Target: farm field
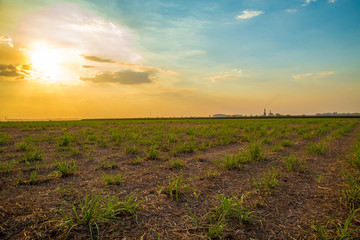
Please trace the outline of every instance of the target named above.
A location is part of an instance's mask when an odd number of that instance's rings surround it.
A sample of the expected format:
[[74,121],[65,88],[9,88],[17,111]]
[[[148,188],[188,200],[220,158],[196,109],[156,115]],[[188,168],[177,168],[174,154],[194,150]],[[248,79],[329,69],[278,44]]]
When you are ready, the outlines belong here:
[[260,119],[202,119],[67,121],[59,122],[0,122],[0,239],[242,239],[351,239],[360,238],[360,174],[360,118],[306,118]]

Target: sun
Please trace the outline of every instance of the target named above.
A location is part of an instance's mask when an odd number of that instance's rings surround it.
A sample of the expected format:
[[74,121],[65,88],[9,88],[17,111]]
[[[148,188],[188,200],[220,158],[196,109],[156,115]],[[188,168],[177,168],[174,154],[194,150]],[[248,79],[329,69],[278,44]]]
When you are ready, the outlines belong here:
[[37,78],[44,82],[51,83],[60,81],[64,73],[64,68],[62,65],[62,63],[65,59],[64,55],[61,49],[54,48],[43,46],[36,45],[28,51],[28,55],[30,60],[33,71],[33,75],[37,75]]

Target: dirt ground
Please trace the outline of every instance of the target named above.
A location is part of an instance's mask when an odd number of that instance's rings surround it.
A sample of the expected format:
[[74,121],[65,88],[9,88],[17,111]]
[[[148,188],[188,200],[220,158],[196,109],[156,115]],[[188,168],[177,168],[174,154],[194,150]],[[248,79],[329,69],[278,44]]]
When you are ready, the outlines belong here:
[[[19,175],[27,179],[37,167],[33,165],[27,166],[23,163],[18,163],[9,171],[0,171],[0,239],[63,239],[67,236],[71,239],[90,239],[89,226],[82,224],[77,225],[67,233],[68,228],[62,226],[63,220],[58,210],[63,206],[77,205],[87,192],[104,196],[116,196],[123,199],[133,194],[142,201],[135,217],[125,214],[120,221],[99,223],[99,239],[209,239],[209,222],[206,217],[208,212],[214,207],[220,194],[227,196],[239,196],[246,194],[245,202],[251,208],[253,215],[252,221],[246,224],[228,221],[221,234],[212,239],[316,239],[312,226],[315,220],[325,225],[329,218],[343,223],[350,211],[341,203],[342,187],[345,180],[342,171],[348,167],[345,159],[351,150],[360,131],[359,120],[356,125],[341,137],[328,140],[325,155],[311,154],[306,150],[309,143],[321,143],[330,133],[309,140],[291,137],[292,146],[284,147],[279,150],[274,150],[273,146],[282,140],[276,138],[269,143],[261,145],[265,156],[264,160],[247,163],[233,169],[221,169],[215,162],[226,155],[236,154],[249,149],[249,143],[241,140],[227,145],[212,147],[190,153],[184,153],[174,157],[161,152],[159,159],[145,159],[137,163],[133,163],[139,154],[130,154],[118,149],[115,145],[101,146],[90,144],[88,150],[91,154],[82,153],[71,156],[79,167],[73,175],[66,177],[57,176],[53,159],[59,159],[59,151],[55,149],[53,143],[41,142],[40,148],[45,152],[43,163],[38,169],[39,179],[32,184],[19,184]],[[0,154],[2,162],[8,162],[14,159],[20,159],[24,154],[14,144],[28,135],[40,136],[38,131],[3,127],[0,132],[11,136],[11,142],[3,146]],[[192,190],[175,200],[159,190],[168,184],[171,177],[177,178],[179,174]],[[253,182],[273,169],[277,171],[279,184],[264,194],[255,189]],[[283,159],[291,154],[301,161],[303,168],[299,171],[289,171],[284,166]],[[124,174],[123,184],[119,185],[106,185],[102,179],[103,174]],[[111,168],[100,168],[100,162],[106,159],[115,165]],[[56,136],[62,130],[57,128],[44,130],[50,136]],[[183,166],[175,167],[170,164],[173,159],[181,160]],[[353,228],[360,225],[360,216],[356,216]],[[194,225],[189,208],[199,223]],[[95,232],[94,239],[98,238]]]

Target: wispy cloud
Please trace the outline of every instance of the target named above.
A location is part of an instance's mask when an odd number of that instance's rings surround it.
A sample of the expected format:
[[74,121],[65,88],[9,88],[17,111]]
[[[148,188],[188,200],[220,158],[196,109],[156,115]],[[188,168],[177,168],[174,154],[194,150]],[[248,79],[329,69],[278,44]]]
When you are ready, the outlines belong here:
[[210,77],[210,80],[214,83],[222,81],[231,80],[239,79],[240,78],[242,74],[242,70],[240,69],[234,68],[236,69],[232,69],[230,72],[226,72],[220,75],[217,75]]
[[297,9],[286,9],[285,11],[289,13],[293,13],[297,12]]
[[[110,83],[131,85],[135,85],[147,83],[151,83],[157,79],[158,75],[163,75],[170,76],[178,74],[176,72],[164,70],[156,67],[150,66],[143,66],[138,64],[121,62],[112,59],[104,58],[97,56],[88,56],[84,55],[81,57],[97,66],[89,65],[82,65],[82,68],[88,72],[87,76],[81,76],[80,80],[85,82],[102,83]],[[116,70],[112,70],[108,71],[103,69],[115,69]],[[92,68],[96,71],[91,72]]]
[[138,62],[143,57],[133,47],[135,37],[128,28],[107,20],[90,11],[83,9],[76,4],[65,2],[61,3],[56,3],[50,6],[28,14],[23,16],[18,23],[16,31],[12,36],[22,46],[27,46],[35,40],[43,41],[48,45],[52,47],[57,47],[75,49],[81,54],[110,57],[118,60],[130,62]]
[[85,60],[97,62],[102,63],[116,63],[116,61],[110,59],[98,57],[99,56],[91,56],[83,55],[83,57]]
[[137,72],[129,70],[124,70],[126,71],[106,72],[98,74],[97,74],[91,77],[81,77],[80,80],[88,82],[99,83],[113,83],[117,84],[134,85],[142,84],[147,83],[151,83],[153,78],[152,74],[149,72]]
[[25,78],[25,76],[29,74],[29,71],[31,71],[31,66],[29,65],[20,65],[4,64],[0,64],[0,79],[4,80],[21,80]]
[[14,47],[14,44],[12,43],[12,39],[0,34],[0,43],[4,43],[8,45],[12,48]]
[[[312,2],[316,2],[316,0],[305,0],[305,1],[302,5],[303,7],[307,6]],[[331,1],[332,0],[330,0],[330,1]]]
[[292,78],[295,79],[317,79],[329,76],[334,74],[336,72],[332,71],[324,71],[326,72],[311,73],[307,73],[295,75],[292,75]]
[[163,70],[163,69],[151,66],[145,66],[137,64],[131,63],[122,62],[113,60],[113,59],[104,58],[97,56],[91,56],[83,55],[82,57],[86,60],[92,62],[104,64],[111,64],[117,67],[121,67],[122,69],[126,69],[137,72],[142,72],[161,73],[171,75],[177,75],[177,73],[172,71],[167,70]]
[[328,0],[329,3],[335,3],[336,0]]
[[236,16],[235,18],[238,19],[249,19],[260,15],[263,14],[263,11],[255,11],[245,10],[241,12],[243,13],[241,14]]

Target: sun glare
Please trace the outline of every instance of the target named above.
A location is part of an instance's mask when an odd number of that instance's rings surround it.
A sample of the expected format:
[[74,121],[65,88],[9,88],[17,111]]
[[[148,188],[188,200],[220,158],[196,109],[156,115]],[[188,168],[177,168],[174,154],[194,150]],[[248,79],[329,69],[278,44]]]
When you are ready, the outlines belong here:
[[65,60],[61,49],[52,48],[41,46],[36,46],[29,51],[29,57],[31,62],[32,68],[34,71],[34,75],[39,75],[37,76],[41,81],[51,83],[60,81],[64,71],[63,67],[61,66],[61,62]]

